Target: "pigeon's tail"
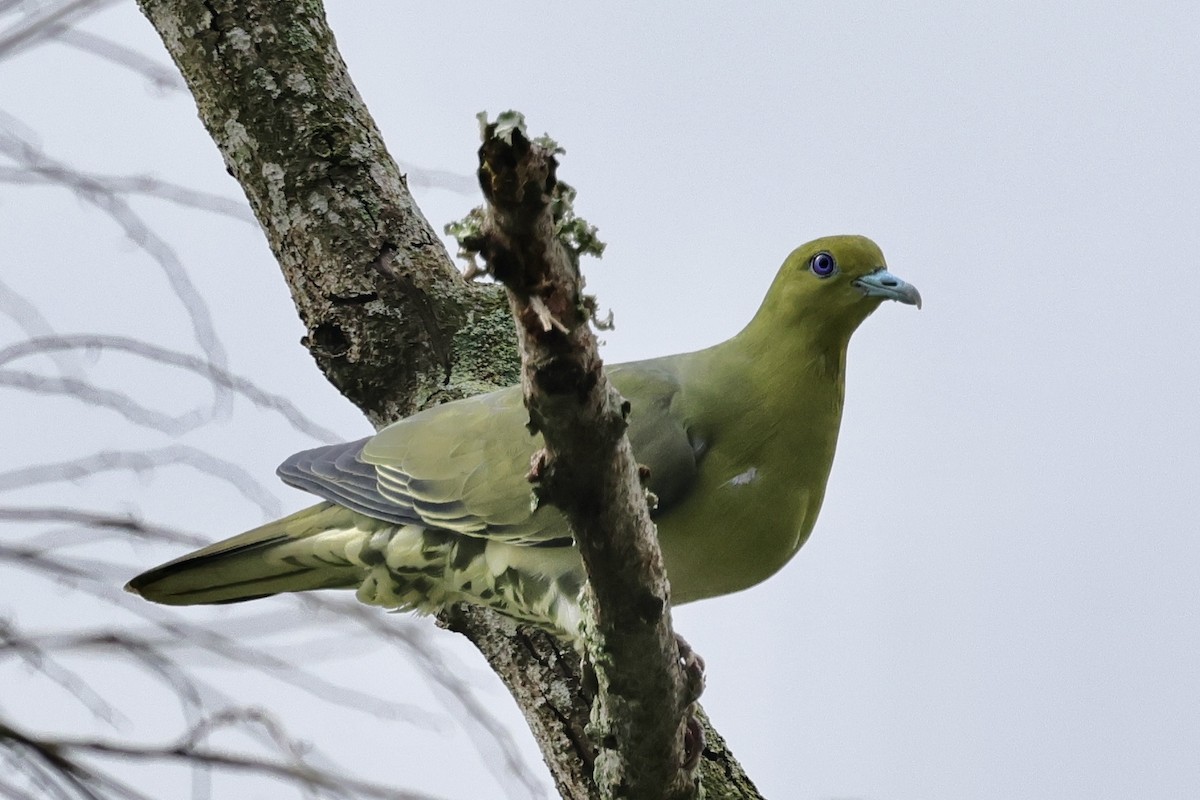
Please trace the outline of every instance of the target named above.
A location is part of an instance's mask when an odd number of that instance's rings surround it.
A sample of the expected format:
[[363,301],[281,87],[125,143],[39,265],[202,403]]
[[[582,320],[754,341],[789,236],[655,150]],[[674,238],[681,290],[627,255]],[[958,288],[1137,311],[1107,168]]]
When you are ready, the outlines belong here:
[[361,603],[434,614],[453,602],[466,601],[483,605],[571,639],[577,635],[580,615],[578,602],[584,579],[580,557],[568,538],[546,546],[516,544],[442,529],[379,520],[326,501],[292,515],[179,558],[135,577],[125,588],[151,601],[169,605],[223,604],[244,601],[282,593],[334,588],[354,589]]
[[282,593],[328,588],[357,588],[367,574],[363,563],[357,557],[364,545],[378,530],[396,526],[368,518],[347,509],[325,502],[187,555],[141,574],[127,584],[126,589],[156,603],[182,605],[233,603]]

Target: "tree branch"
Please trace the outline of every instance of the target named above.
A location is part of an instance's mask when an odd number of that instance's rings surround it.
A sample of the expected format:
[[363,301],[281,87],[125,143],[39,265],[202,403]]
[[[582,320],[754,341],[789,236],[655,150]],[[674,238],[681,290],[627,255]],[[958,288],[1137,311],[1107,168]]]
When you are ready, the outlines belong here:
[[88,776],[94,784],[97,772],[79,759],[78,755],[106,756],[139,761],[175,761],[234,769],[281,779],[323,794],[334,793],[340,796],[352,791],[360,796],[385,800],[437,800],[433,795],[409,791],[403,791],[319,769],[298,761],[291,763],[202,747],[188,735],[178,742],[162,745],[134,745],[115,741],[41,737],[18,730],[0,721],[0,747],[7,748],[16,745],[54,766],[61,775]]
[[589,728],[597,749],[595,777],[603,797],[689,798],[695,795],[694,780],[685,765],[686,713],[699,689],[687,685],[670,619],[669,586],[633,452],[625,434],[629,405],[607,381],[590,324],[594,303],[584,297],[577,252],[566,247],[560,232],[574,221],[556,176],[555,144],[529,141],[520,115],[509,112],[484,126],[479,173],[487,205],[478,238],[463,243],[483,256],[489,273],[504,283],[514,312],[522,355],[522,385],[532,431],[542,433],[545,447],[534,455],[530,475],[539,498],[560,508],[568,519],[588,573],[584,643],[598,685]]
[[[284,3],[254,0],[139,0],[140,7],[156,28],[194,96],[200,117],[220,149],[229,172],[240,182],[279,262],[307,331],[304,342],[329,380],[379,427],[424,406],[516,383],[518,361],[507,304],[499,289],[467,284],[459,278],[440,240],[414,204],[405,181],[349,77],[317,0]],[[479,608],[448,612],[442,623],[471,637],[514,693],[539,741],[560,793],[569,798],[594,798],[581,723],[589,713],[572,656],[545,634],[522,629],[517,637],[511,622]]]
[[437,235],[417,208],[372,119],[353,86],[318,3],[141,0],[140,6],[159,32],[195,98],[202,120],[223,154],[228,171],[239,181],[282,269],[308,333],[304,342],[330,381],[379,425],[411,413],[445,390],[456,363],[456,336],[474,313],[484,312],[485,299],[461,281]]

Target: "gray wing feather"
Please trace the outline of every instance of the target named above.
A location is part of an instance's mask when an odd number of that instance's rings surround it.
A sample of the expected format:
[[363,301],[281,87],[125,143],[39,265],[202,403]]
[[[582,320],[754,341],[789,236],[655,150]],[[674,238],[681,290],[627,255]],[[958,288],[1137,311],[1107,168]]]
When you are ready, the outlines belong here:
[[[489,523],[465,513],[459,501],[437,502],[420,496],[424,483],[395,468],[367,463],[361,460],[362,450],[371,437],[360,440],[301,451],[286,459],[277,469],[277,474],[284,483],[374,519],[401,525],[414,524],[441,527],[463,533],[481,536],[498,536],[513,543],[546,544],[546,537],[535,532],[527,543],[520,533],[526,526]],[[554,539],[549,543],[560,544],[560,540]]]
[[[388,427],[372,438],[299,452],[282,463],[277,472],[284,482],[374,519],[395,524],[418,524],[473,536],[495,538],[521,545],[556,545],[570,541],[565,521],[555,507],[532,508],[526,474],[529,456],[540,443],[522,427],[527,416],[518,390],[504,390],[433,408]],[[649,486],[658,496],[660,513],[683,501],[693,489],[704,446],[675,407],[681,386],[672,360],[654,360],[614,368],[610,373],[618,387],[635,403],[628,433],[636,456],[650,468]]]
[[424,520],[415,510],[404,492],[389,492],[386,496],[379,491],[378,477],[375,466],[361,461],[359,456],[370,437],[356,441],[311,449],[297,453],[285,460],[277,469],[277,473],[284,483],[373,518],[397,524],[423,524]]

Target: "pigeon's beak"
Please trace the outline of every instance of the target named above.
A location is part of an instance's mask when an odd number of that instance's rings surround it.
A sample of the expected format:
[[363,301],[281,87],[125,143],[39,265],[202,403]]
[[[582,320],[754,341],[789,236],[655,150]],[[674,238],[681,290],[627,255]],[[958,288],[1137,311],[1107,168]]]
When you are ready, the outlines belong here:
[[853,281],[853,285],[859,289],[867,296],[871,296],[894,300],[921,308],[922,302],[921,296],[916,288],[882,268],[874,272]]

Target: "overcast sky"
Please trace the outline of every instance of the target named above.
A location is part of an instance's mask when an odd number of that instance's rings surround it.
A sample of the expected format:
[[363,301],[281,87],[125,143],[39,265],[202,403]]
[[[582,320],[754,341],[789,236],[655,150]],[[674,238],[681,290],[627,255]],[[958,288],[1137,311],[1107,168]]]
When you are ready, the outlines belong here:
[[[578,207],[610,245],[603,261],[586,263],[589,286],[617,318],[605,354],[613,362],[694,349],[732,336],[751,316],[781,261],[794,246],[823,234],[863,233],[880,243],[892,271],[921,289],[924,311],[888,303],[863,325],[850,348],[845,421],[824,508],[809,544],[778,576],[748,592],[679,609],[676,626],[708,661],[707,711],[766,796],[884,800],[1166,798],[1200,794],[1200,519],[1197,404],[1200,325],[1193,310],[1200,236],[1200,5],[1191,2],[1081,3],[828,2],[609,4],[504,3],[408,4],[338,0],[328,11],[353,77],[400,162],[467,175],[474,169],[477,111],[516,108],[567,148],[559,175],[579,189]],[[56,44],[0,61],[0,103],[55,157],[94,172],[150,174],[240,199],[185,93],[157,90],[130,72]],[[192,329],[158,269],[108,218],[61,190],[0,185],[0,279],[34,303],[59,332],[117,332],[196,352]],[[298,341],[303,332],[260,232],[245,224],[143,199],[135,203],[169,240],[210,307],[231,364],[349,439],[370,431],[366,421],[325,383]],[[331,717],[284,698],[293,728],[365,775],[460,798],[490,795],[495,780],[461,734],[366,722],[330,738]],[[219,539],[260,523],[264,513],[228,488],[171,469],[151,476],[114,475],[0,498],[130,511]],[[167,441],[71,402],[2,390],[3,468]],[[301,508],[306,497],[273,483],[275,463],[314,441],[239,400],[228,423],[184,439],[236,461],[273,488],[284,512]],[[115,613],[64,587],[27,584],[5,572],[0,612],[31,628],[61,627]],[[79,368],[180,412],[202,385],[108,354]],[[392,652],[360,652],[326,666],[365,686],[437,708]],[[83,24],[169,65],[152,29],[127,1]],[[511,703],[468,646],[446,633],[437,638],[520,736],[532,764],[539,758]],[[477,202],[457,192],[416,188],[418,202],[437,228]],[[177,552],[112,544],[127,562],[147,567]],[[3,710],[30,715],[34,700],[0,691]],[[0,318],[0,345],[25,336]],[[67,713],[42,725],[83,725]],[[230,621],[252,608],[219,609]]]

